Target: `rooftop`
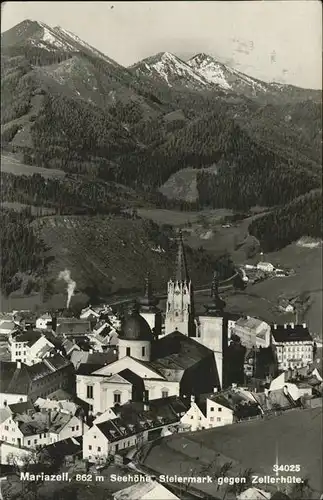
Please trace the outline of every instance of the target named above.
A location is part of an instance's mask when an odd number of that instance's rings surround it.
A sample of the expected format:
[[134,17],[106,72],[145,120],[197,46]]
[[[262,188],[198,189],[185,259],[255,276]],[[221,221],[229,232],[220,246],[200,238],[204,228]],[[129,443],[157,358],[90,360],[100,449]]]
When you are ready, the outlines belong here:
[[272,325],[271,332],[273,337],[276,342],[292,342],[299,341],[308,342],[312,341],[312,336],[310,335],[308,327],[304,324],[300,325],[288,324],[282,325]]

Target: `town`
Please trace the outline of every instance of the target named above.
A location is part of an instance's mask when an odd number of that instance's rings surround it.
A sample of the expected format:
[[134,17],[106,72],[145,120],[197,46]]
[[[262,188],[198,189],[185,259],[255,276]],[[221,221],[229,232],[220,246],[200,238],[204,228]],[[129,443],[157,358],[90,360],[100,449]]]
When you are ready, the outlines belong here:
[[[235,493],[237,499],[280,498],[270,484],[255,484],[251,479],[234,481],[224,463],[221,474],[209,481],[210,469],[194,474],[211,489],[201,491],[187,479],[187,471],[171,476],[168,470],[158,471],[145,461],[155,443],[216,428],[217,436],[230,427],[246,425],[250,428],[258,422],[279,418],[286,413],[299,412],[322,407],[323,382],[321,357],[322,345],[316,342],[306,323],[270,324],[257,318],[230,313],[219,293],[219,280],[216,271],[210,278],[210,297],[201,310],[194,302],[194,283],[190,280],[183,238],[179,232],[174,273],[167,283],[167,297],[165,310],[159,307],[148,273],[143,278],[143,294],[124,309],[107,305],[97,307],[87,306],[76,318],[68,311],[72,292],[69,288],[66,312],[48,312],[37,314],[30,311],[16,311],[0,314],[1,355],[0,436],[0,457],[3,476],[19,470],[24,480],[36,472],[54,474],[77,481],[95,477],[97,481],[112,467],[109,484],[116,484],[113,498],[223,498],[222,490]],[[112,479],[124,475],[127,470],[126,488],[123,480]]]

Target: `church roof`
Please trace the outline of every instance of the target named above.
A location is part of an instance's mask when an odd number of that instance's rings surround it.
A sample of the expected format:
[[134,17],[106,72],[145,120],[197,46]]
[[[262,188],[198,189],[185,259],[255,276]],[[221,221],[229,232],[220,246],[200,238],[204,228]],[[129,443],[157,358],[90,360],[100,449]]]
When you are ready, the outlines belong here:
[[143,340],[146,341],[153,341],[154,337],[150,327],[146,320],[141,316],[137,310],[133,310],[132,312],[125,321],[122,327],[119,337],[121,339],[133,341]]

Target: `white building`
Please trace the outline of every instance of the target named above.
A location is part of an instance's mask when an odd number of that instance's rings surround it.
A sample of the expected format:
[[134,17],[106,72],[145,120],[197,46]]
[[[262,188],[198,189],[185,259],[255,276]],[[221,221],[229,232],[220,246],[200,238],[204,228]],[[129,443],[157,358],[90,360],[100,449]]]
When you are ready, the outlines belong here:
[[54,350],[54,346],[41,332],[33,330],[29,330],[9,339],[8,347],[11,353],[11,361],[14,362],[20,361],[29,366],[41,362],[46,357],[50,356],[50,353]]
[[[123,404],[130,400],[135,401],[151,400],[179,395],[181,393],[200,393],[209,391],[220,384],[213,352],[194,340],[176,331],[156,341],[148,324],[136,310],[125,321],[119,336],[118,359],[95,370],[85,363],[79,366],[76,378],[77,386],[77,396],[91,405],[92,411],[95,415],[104,411],[115,404]],[[174,360],[174,348],[176,352],[176,360]]]
[[270,346],[271,342],[271,330],[270,325],[263,321],[258,319],[248,316],[246,317],[242,317],[236,321],[235,325],[232,332],[240,338],[241,344],[249,348],[255,347],[259,347],[266,348]]
[[292,324],[276,325],[275,323],[271,329],[272,343],[276,351],[278,363],[278,368],[281,370],[286,370],[290,368],[300,368],[309,365],[313,362],[313,356],[314,342],[305,323],[301,325]]
[[272,380],[268,391],[275,391],[273,390],[283,389],[286,394],[291,396],[294,401],[296,401],[300,398],[306,396],[312,397],[312,386],[306,383],[307,382],[298,381],[292,378],[287,372],[282,372],[279,376]]
[[44,313],[44,314],[37,318],[36,321],[36,329],[45,330],[47,330],[51,328],[52,324],[52,316],[48,313]]
[[145,403],[128,403],[112,411],[116,414],[116,418],[109,414],[107,419],[102,421],[104,416],[102,415],[94,421],[93,426],[83,435],[83,458],[92,462],[105,462],[109,455],[114,455],[119,452],[135,446],[138,447],[150,440],[163,435],[169,428],[178,428],[180,424],[180,418],[184,415],[188,408],[188,404],[182,398],[174,397],[169,397]]
[[190,431],[195,431],[203,429],[219,427],[232,424],[232,423],[243,416],[239,414],[238,407],[243,408],[245,416],[252,415],[259,413],[258,406],[253,396],[249,391],[236,389],[228,389],[228,390],[200,396],[196,398],[192,395],[191,400],[191,406],[181,419],[182,424],[190,428]]
[[11,415],[1,423],[0,430],[0,437],[1,441],[30,449],[35,449],[39,446],[46,446],[59,441],[69,438],[82,436],[88,430],[88,426],[79,417],[58,411],[43,411],[41,412],[33,412],[33,414]]
[[264,262],[262,261],[257,264],[257,269],[258,269],[265,272],[269,272],[269,273],[273,272],[275,268],[274,265],[268,262]]

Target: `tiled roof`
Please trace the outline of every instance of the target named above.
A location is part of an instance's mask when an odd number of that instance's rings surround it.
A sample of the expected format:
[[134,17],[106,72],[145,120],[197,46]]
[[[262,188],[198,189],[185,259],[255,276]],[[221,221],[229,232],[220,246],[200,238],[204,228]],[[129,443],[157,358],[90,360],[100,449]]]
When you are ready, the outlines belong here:
[[25,413],[29,410],[34,410],[35,412],[35,409],[33,405],[30,401],[25,401],[27,402],[24,402],[8,405],[12,413],[17,414],[21,414]]
[[44,363],[49,366],[54,371],[64,368],[70,365],[71,365],[70,361],[64,357],[60,354],[56,354],[54,355],[44,359]]
[[36,330],[30,329],[20,334],[15,337],[15,342],[24,343],[22,342],[27,342],[28,347],[30,347],[34,344],[35,344],[38,339],[42,337],[42,333]]
[[180,398],[176,396],[171,396],[173,397],[150,401],[148,404],[148,411],[143,403],[132,402],[112,409],[119,415],[116,419],[113,419],[97,424],[97,426],[100,430],[110,441],[114,442],[126,437],[129,437],[145,430],[157,428],[166,425],[170,425],[179,421],[181,413],[185,413],[190,405]]
[[154,350],[154,360],[147,364],[159,372],[162,372],[163,376],[165,371],[172,370],[183,371],[193,366],[203,359],[210,356],[212,351],[194,340],[176,331],[157,341]]
[[57,318],[57,324],[56,333],[59,334],[73,335],[91,333],[91,326],[90,321],[81,319],[69,318]]
[[17,364],[13,362],[0,361],[0,389],[2,393],[10,394],[28,394],[31,381],[28,368],[25,364],[21,364],[21,368],[17,368]]
[[243,317],[236,321],[236,326],[238,326],[249,329],[255,329],[259,327],[263,322],[263,321],[256,318],[250,317],[247,318]]
[[312,341],[312,337],[310,334],[307,326],[299,325],[293,325],[295,326],[287,325],[274,325],[271,329],[272,336],[273,336],[276,342],[283,342],[308,341]]
[[[74,351],[71,356],[71,360],[76,368],[80,368],[82,364],[93,365],[99,366],[99,368],[111,363],[117,360],[118,356],[116,352],[112,348],[103,353],[93,352],[93,353],[81,351]],[[94,368],[91,370],[94,371]]]

